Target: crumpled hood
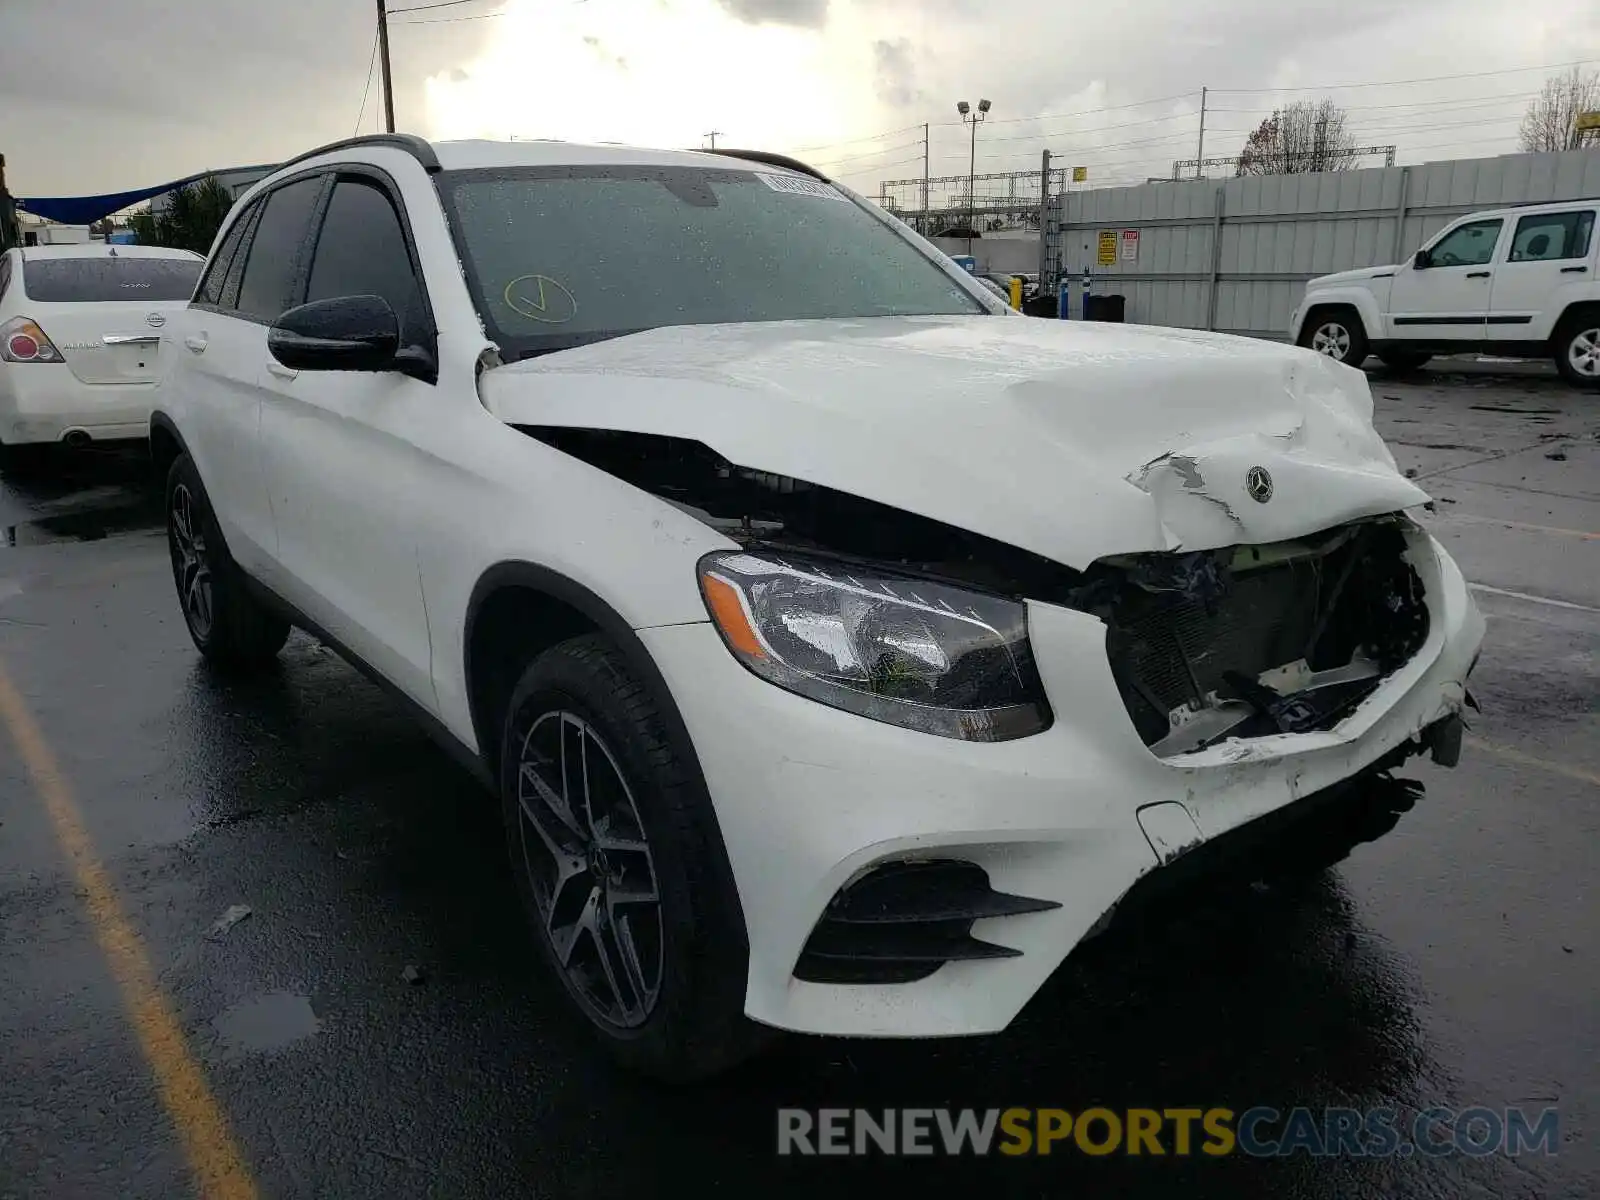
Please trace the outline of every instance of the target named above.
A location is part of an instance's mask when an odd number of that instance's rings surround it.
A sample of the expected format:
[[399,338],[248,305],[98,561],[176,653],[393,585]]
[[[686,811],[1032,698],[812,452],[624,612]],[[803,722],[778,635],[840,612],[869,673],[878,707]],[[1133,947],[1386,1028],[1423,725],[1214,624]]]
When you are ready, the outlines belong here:
[[1307,283],[1307,290],[1363,282],[1379,277],[1392,276],[1398,268],[1392,265],[1356,269],[1328,274],[1314,278]]
[[[1273,542],[1426,502],[1427,496],[1403,477],[1371,425],[1372,403],[1365,377],[1320,355],[1259,341],[1191,331],[1108,324],[976,316],[815,321],[662,328],[491,369],[479,381],[487,409],[512,425],[581,427],[651,433],[701,441],[738,466],[798,478],[957,526],[1079,568],[1107,554]],[[1271,475],[1271,495],[1263,502],[1247,492],[1247,478],[1257,466]]]

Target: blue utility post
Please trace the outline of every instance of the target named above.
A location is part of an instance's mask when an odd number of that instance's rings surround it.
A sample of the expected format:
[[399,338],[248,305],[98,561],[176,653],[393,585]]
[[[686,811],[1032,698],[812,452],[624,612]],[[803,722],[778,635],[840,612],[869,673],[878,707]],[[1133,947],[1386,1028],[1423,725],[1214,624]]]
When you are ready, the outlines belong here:
[[1058,319],[1067,320],[1070,316],[1070,298],[1071,276],[1069,270],[1064,270],[1059,280],[1058,305]]

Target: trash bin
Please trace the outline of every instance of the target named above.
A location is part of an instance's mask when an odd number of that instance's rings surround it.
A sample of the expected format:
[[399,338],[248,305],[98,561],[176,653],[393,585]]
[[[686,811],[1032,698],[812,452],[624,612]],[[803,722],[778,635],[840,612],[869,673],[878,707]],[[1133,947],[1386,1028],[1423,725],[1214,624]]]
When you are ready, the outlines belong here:
[[1090,295],[1085,297],[1085,319],[1093,321],[1114,322],[1123,322],[1125,315],[1125,295]]

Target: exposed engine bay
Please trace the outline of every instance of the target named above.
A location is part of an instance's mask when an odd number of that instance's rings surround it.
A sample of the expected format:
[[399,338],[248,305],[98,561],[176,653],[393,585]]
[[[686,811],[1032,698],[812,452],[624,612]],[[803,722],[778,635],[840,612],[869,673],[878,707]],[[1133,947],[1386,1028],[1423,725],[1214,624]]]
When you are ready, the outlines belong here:
[[658,435],[580,428],[518,425],[522,432],[659,497],[744,545],[832,556],[1076,609],[1105,621],[1110,665],[1131,720],[1151,752],[1169,758],[1226,740],[1332,728],[1423,646],[1430,624],[1421,581],[1405,557],[1404,516],[1365,519],[1290,542],[1190,552],[1147,553],[1100,559],[1082,572],[978,534],[839,491],[734,465],[701,442]]

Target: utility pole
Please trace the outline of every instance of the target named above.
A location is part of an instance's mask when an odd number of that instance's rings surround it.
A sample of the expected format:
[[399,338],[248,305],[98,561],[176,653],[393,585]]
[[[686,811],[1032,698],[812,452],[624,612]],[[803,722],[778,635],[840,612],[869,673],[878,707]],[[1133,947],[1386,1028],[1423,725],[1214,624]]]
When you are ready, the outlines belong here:
[[977,125],[985,120],[992,106],[988,99],[981,99],[975,111],[967,101],[959,101],[957,107],[963,121],[971,126],[971,146],[969,166],[969,219],[967,245],[967,256],[972,258],[976,216],[975,175],[975,145]]
[[1199,122],[1199,130],[1195,178],[1200,179],[1203,173],[1204,153],[1205,124],[1207,108],[1207,88],[1203,86]]
[[714,130],[704,135],[709,139],[709,149],[716,150],[716,138],[723,132]]
[[390,133],[395,132],[395,124],[386,4],[386,0],[376,0],[378,19],[378,37],[381,62],[383,100],[386,130]]
[[1039,295],[1045,294],[1044,290],[1051,283],[1048,278],[1049,262],[1049,250],[1048,227],[1050,207],[1049,185],[1050,175],[1051,152],[1046,148],[1042,153],[1040,184],[1041,196],[1039,214],[1040,257],[1039,262]]
[[922,210],[921,231],[925,237],[930,233],[930,168],[931,164],[930,149],[930,123],[924,123],[924,171],[922,187]]

